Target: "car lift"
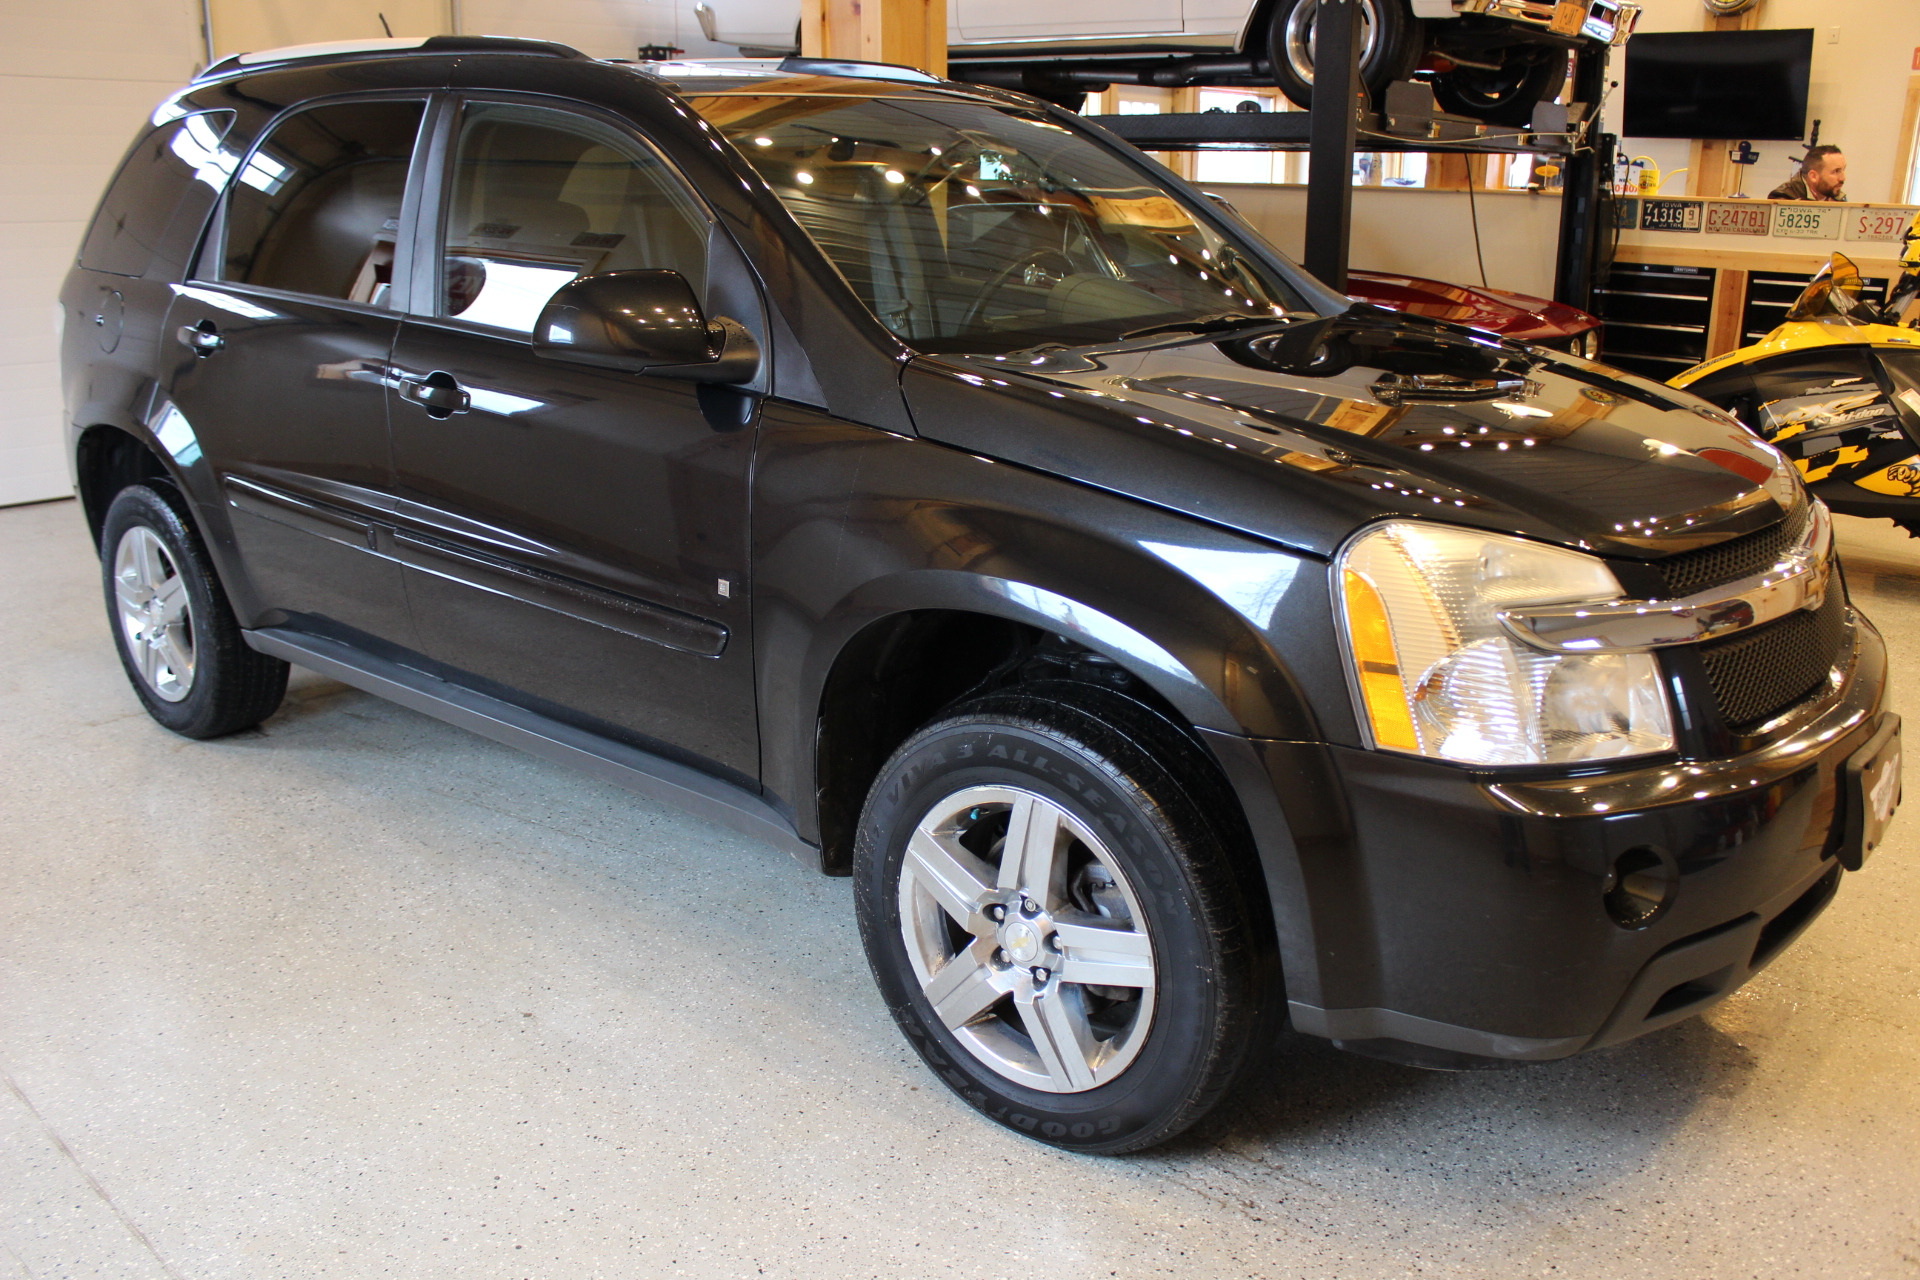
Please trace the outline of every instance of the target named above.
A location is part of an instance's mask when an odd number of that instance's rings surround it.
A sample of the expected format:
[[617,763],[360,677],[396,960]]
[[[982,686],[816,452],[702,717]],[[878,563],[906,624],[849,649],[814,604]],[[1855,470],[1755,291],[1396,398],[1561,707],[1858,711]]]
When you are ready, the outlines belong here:
[[[1345,66],[1345,93],[1316,92],[1310,112],[1189,113],[1091,116],[1091,120],[1137,146],[1153,150],[1305,150],[1310,157],[1303,266],[1327,285],[1345,293],[1351,232],[1351,159],[1364,137],[1364,150],[1478,154],[1524,152],[1559,157],[1563,167],[1563,186],[1554,299],[1590,311],[1599,259],[1603,175],[1611,174],[1613,138],[1598,133],[1598,109],[1604,88],[1608,46],[1583,47],[1576,52],[1569,115],[1580,113],[1561,132],[1506,130],[1435,112],[1428,87],[1400,82],[1389,87],[1381,112],[1340,107],[1365,102],[1359,76],[1361,7],[1358,0],[1319,0],[1316,81],[1325,87],[1326,68]],[[1542,124],[1541,113],[1563,110],[1545,103],[1536,109],[1535,128]]]

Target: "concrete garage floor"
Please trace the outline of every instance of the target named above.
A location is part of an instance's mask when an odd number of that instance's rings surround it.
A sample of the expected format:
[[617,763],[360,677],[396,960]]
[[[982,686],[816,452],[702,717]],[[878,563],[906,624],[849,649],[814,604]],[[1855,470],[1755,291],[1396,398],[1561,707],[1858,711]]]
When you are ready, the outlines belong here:
[[[1920,799],[1802,942],[1711,1015],[1615,1050],[1525,1070],[1444,1076],[1353,1058],[1305,1038],[1290,1039],[1259,1104],[1168,1151],[1126,1159],[1073,1158],[1000,1131],[935,1085],[884,1017],[859,953],[848,882],[805,875],[783,854],[306,673],[264,730],[205,745],[170,737],[140,713],[113,657],[79,509],[69,501],[0,512],[0,1069],[0,1276],[61,1277],[860,1277],[1920,1276]],[[1920,547],[1880,524],[1841,520],[1851,583],[1894,647],[1898,706],[1920,680]]]

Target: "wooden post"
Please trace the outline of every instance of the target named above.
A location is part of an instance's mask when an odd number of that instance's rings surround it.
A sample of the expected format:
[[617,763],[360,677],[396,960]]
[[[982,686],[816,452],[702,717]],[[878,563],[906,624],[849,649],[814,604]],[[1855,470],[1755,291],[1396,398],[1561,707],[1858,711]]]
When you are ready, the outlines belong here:
[[947,70],[947,0],[804,0],[801,13],[801,49],[804,56],[893,63],[911,66],[945,77]]
[[1743,269],[1721,268],[1715,272],[1715,284],[1708,327],[1706,355],[1709,360],[1744,346],[1744,312],[1749,272]]
[[1909,78],[1899,136],[1900,142],[1899,161],[1895,168],[1889,203],[1907,203],[1911,184],[1915,176],[1915,160],[1920,151],[1916,146],[1916,131],[1920,126],[1920,74]]
[[1450,190],[1485,189],[1485,156],[1454,153],[1431,153],[1429,159],[1429,176],[1427,184],[1428,189]]
[[[1739,166],[1730,163],[1729,154],[1735,140],[1697,140],[1692,144],[1688,174],[1687,195],[1717,197],[1730,195],[1737,184]],[[1728,17],[1708,15],[1705,29],[1709,31],[1733,31],[1757,29],[1765,0],[1759,0],[1753,7],[1740,14]]]

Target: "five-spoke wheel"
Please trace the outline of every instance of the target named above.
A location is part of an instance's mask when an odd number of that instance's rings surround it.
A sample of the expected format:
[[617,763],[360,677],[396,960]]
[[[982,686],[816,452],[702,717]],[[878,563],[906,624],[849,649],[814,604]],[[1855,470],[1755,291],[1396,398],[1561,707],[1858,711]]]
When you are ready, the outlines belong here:
[[1066,1093],[1088,1090],[1115,1078],[1134,1061],[1152,1023],[1156,984],[1153,948],[1134,892],[1113,856],[1083,822],[1046,797],[1010,786],[966,786],[936,803],[917,824],[909,840],[899,879],[899,926],[922,991],[940,1020],[976,1058],[1009,1080],[1042,1091]]
[[116,647],[134,690],[152,717],[167,728],[193,738],[215,737],[257,724],[281,703],[287,679],[287,664],[249,649],[198,534],[189,521],[187,500],[172,486],[162,483],[129,486],[116,495],[103,518],[100,544],[105,592]]
[[192,612],[185,583],[170,555],[151,528],[135,524],[124,530],[114,551],[111,572],[120,625],[137,676],[160,699],[174,704],[188,696],[193,685],[195,668]]
[[911,736],[882,768],[868,796],[855,853],[856,901],[870,963],[896,1020],[937,1075],[969,1103],[1009,1128],[1072,1149],[1114,1153],[1154,1145],[1193,1123],[1217,1101],[1244,1064],[1261,1024],[1264,935],[1250,909],[1247,855],[1217,818],[1227,810],[1217,772],[1192,739],[1143,703],[1097,688],[1050,681],[976,699]]

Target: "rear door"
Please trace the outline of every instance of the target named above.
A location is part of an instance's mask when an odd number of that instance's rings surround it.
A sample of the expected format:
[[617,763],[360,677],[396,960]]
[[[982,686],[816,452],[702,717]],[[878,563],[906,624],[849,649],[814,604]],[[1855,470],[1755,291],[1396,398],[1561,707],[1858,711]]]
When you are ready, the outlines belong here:
[[534,355],[529,336],[543,303],[561,285],[584,274],[661,267],[684,273],[714,314],[708,242],[727,243],[686,183],[639,134],[613,118],[531,101],[474,97],[452,105],[434,166],[435,213],[423,227],[421,280],[392,359],[398,542],[421,646],[428,656],[532,706],[613,728],[750,779],[759,772],[747,598],[747,503],[753,399],[728,389],[570,365]]
[[162,388],[171,401],[157,425],[165,440],[169,414],[180,415],[183,438],[196,440],[219,478],[245,568],[272,625],[289,625],[358,642],[370,637],[411,648],[411,629],[398,564],[381,554],[382,526],[393,506],[387,420],[386,365],[399,324],[392,283],[403,218],[411,216],[410,163],[426,112],[424,97],[338,101],[298,110],[273,124],[230,181],[219,220],[193,279],[176,287],[163,332],[163,349],[172,353]]

